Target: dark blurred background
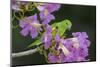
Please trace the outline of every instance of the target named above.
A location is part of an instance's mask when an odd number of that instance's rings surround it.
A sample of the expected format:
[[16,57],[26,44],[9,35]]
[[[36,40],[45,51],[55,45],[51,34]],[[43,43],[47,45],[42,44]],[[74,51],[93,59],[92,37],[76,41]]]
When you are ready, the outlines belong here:
[[[55,15],[56,19],[55,21],[59,21],[58,22],[63,20],[65,19],[69,19],[72,23],[72,27],[70,31],[66,31],[66,32],[69,36],[70,37],[73,31],[74,32],[87,32],[87,33],[89,37],[90,42],[91,40],[91,45],[89,49],[89,57],[90,61],[95,61],[96,59],[96,6],[93,6],[89,5],[91,6],[87,5],[89,6],[85,5],[76,5],[62,4],[61,8],[57,11],[53,13]],[[21,28],[20,30],[20,27],[19,27],[15,29],[12,29],[12,46],[11,44],[12,48],[11,46],[12,53],[19,52],[27,50],[29,50],[29,48],[27,48],[28,45],[32,43],[32,41],[35,41],[33,40],[32,40],[30,36],[25,37],[21,36],[19,32],[20,32]],[[20,65],[35,65],[46,64],[44,56],[43,56],[38,53],[37,53],[27,56],[20,57],[16,58],[12,58],[12,65],[16,66],[17,64],[17,66]],[[16,20],[14,21],[18,23],[18,21]],[[53,20],[52,22],[54,22]]]

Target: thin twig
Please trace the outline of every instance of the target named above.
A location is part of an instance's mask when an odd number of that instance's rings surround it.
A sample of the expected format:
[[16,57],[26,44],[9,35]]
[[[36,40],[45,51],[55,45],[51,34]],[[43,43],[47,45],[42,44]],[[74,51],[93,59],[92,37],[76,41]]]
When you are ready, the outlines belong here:
[[38,48],[34,48],[36,49],[33,49],[21,52],[16,53],[12,53],[12,58],[25,56],[28,55],[30,55],[37,52],[38,50]]

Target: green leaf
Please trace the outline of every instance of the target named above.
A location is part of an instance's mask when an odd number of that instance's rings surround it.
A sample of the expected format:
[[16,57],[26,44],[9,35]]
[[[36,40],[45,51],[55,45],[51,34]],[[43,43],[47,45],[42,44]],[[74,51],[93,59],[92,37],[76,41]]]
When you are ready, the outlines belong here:
[[40,37],[36,39],[33,43],[28,46],[28,48],[35,46],[37,46],[41,44],[42,42],[41,43],[41,38]]
[[63,21],[52,24],[53,29],[55,27],[59,28],[58,29],[58,32],[61,37],[65,32],[66,30],[70,30],[70,29],[72,25],[70,21],[68,20],[63,20]]

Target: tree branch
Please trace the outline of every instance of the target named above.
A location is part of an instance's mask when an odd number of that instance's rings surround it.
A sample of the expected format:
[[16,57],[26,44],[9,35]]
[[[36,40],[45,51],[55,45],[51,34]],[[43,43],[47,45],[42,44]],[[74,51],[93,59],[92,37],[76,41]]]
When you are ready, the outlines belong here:
[[38,51],[38,48],[34,48],[36,49],[33,49],[21,52],[17,53],[12,53],[12,58],[25,56],[28,55],[30,55]]

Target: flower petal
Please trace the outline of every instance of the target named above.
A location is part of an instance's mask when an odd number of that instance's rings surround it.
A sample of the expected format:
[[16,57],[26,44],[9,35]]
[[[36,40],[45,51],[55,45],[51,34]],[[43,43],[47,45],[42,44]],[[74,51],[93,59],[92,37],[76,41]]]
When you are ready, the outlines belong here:
[[23,28],[27,26],[28,24],[28,23],[22,20],[20,20],[19,25],[22,29]]
[[36,28],[32,28],[30,31],[30,34],[33,39],[38,36],[38,33]]
[[29,28],[28,27],[24,27],[26,28],[22,29],[20,33],[24,36],[27,36],[29,33]]
[[60,36],[58,34],[55,36],[55,40],[56,42],[60,42]]

